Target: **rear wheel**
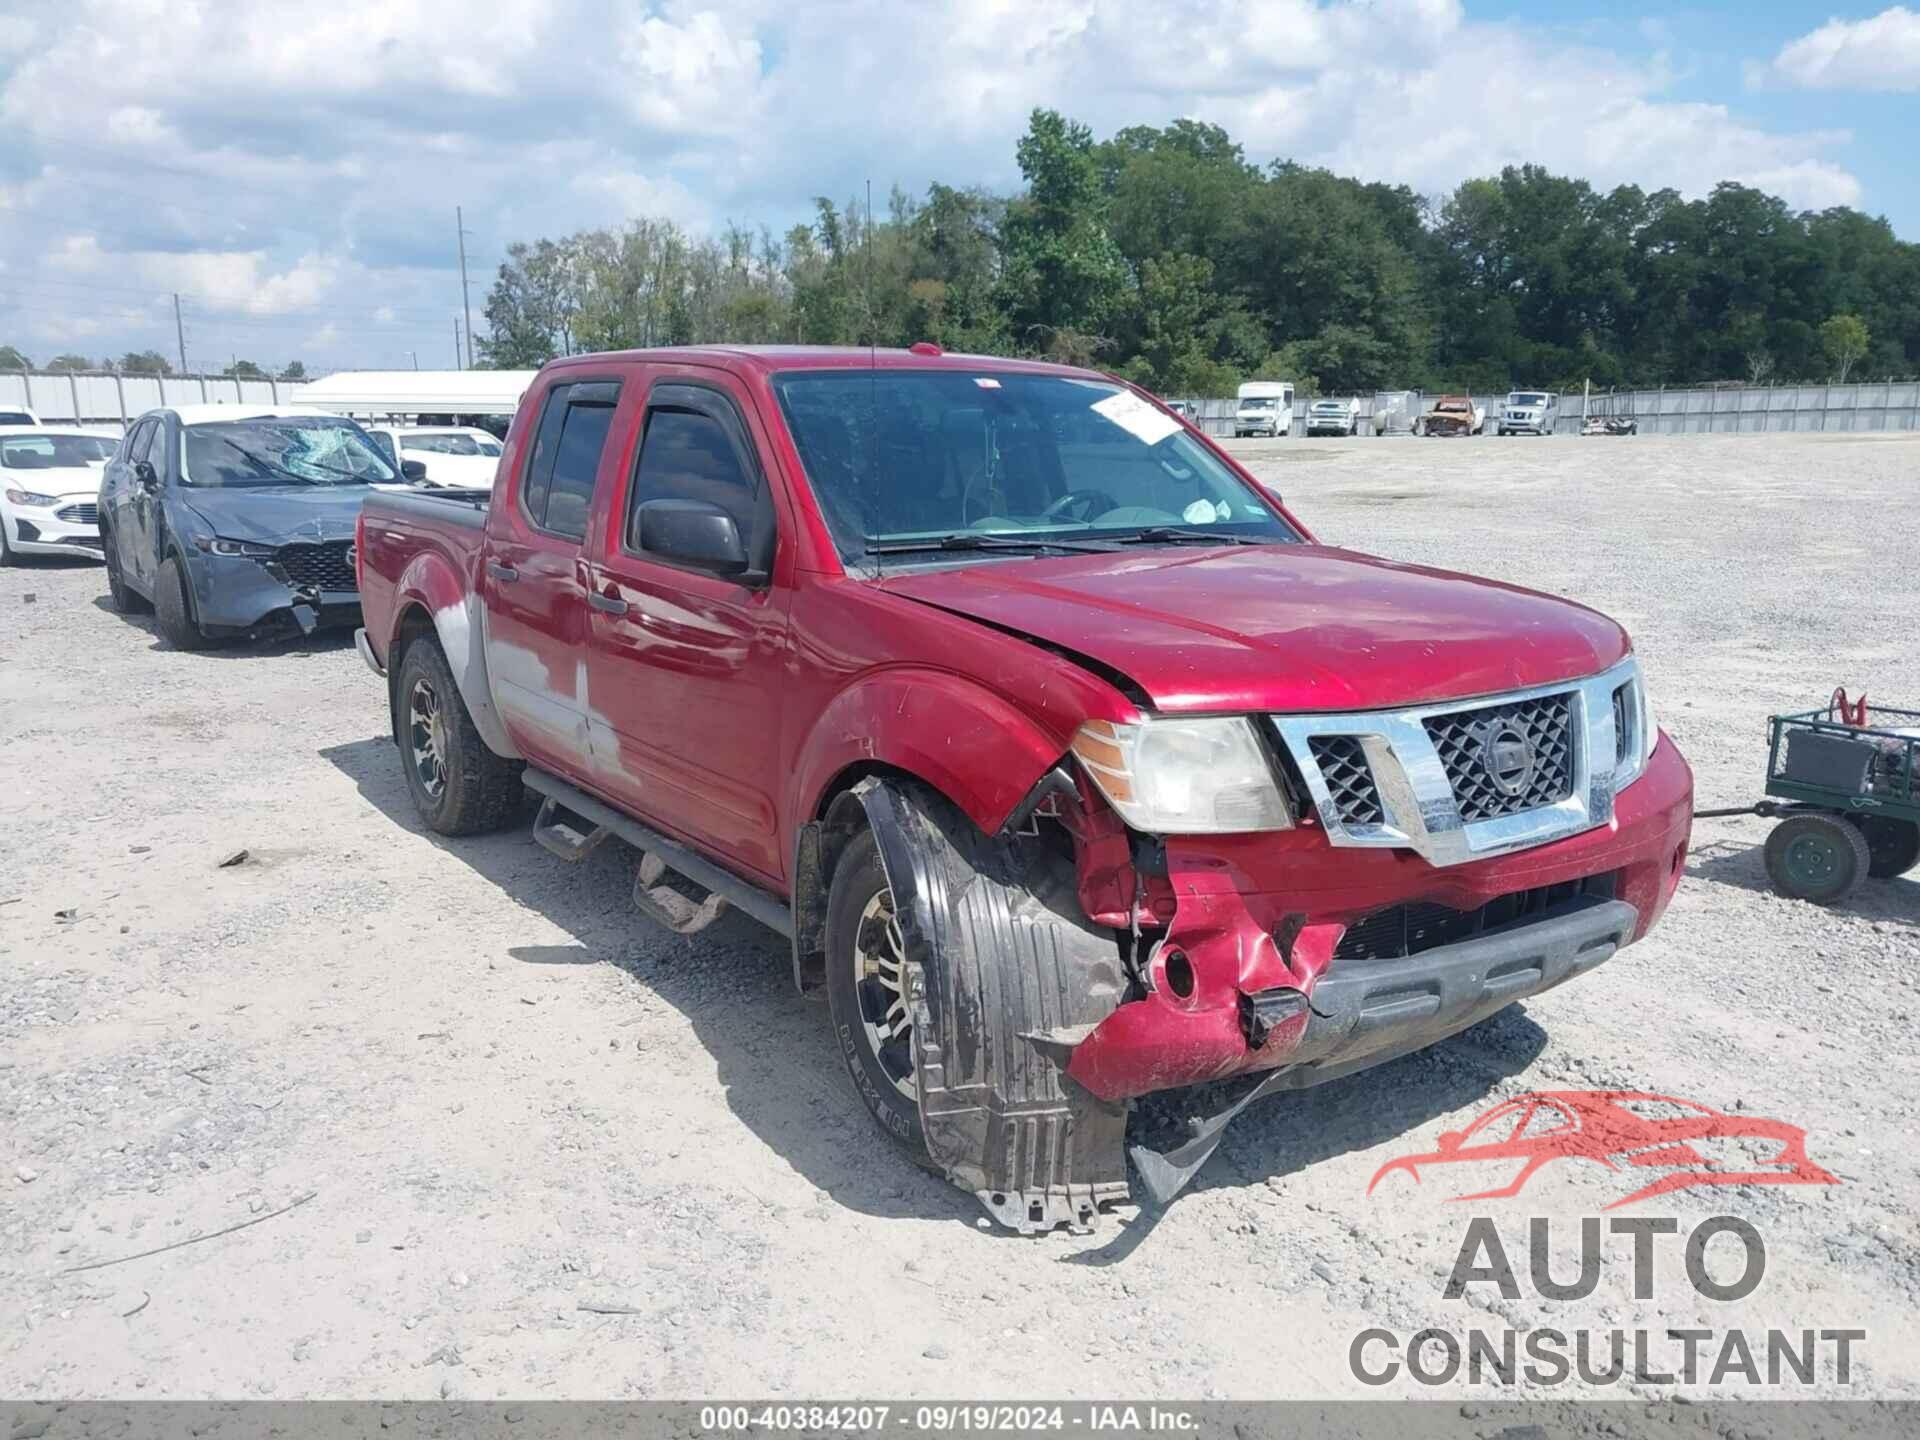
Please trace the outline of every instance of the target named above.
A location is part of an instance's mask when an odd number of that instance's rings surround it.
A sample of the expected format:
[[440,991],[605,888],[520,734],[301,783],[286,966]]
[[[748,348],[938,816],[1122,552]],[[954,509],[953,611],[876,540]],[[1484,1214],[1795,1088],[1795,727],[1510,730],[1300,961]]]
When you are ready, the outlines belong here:
[[399,740],[409,791],[422,820],[435,832],[448,835],[467,835],[501,828],[517,817],[525,799],[520,763],[500,757],[490,750],[474,725],[438,642],[424,637],[407,646],[397,676]]
[[1868,875],[1877,879],[1892,878],[1906,873],[1920,863],[1920,823],[1883,816],[1848,816],[1849,821],[1860,831],[1866,842],[1869,854]]
[[103,527],[101,534],[102,549],[106,568],[111,603],[116,611],[122,614],[142,614],[150,612],[153,606],[127,583],[121,571],[116,551],[116,544],[110,532]]
[[849,842],[836,865],[829,895],[826,932],[827,994],[838,1049],[854,1086],[873,1117],[895,1142],[921,1163],[929,1163],[917,1100],[912,1022],[906,1003],[907,960],[892,896],[872,833],[864,830]]
[[174,649],[194,651],[209,649],[213,643],[203,632],[194,616],[185,568],[177,555],[169,555],[162,564],[156,576],[154,602],[156,616],[161,633]]
[[1868,841],[1860,829],[1837,816],[1820,813],[1792,815],[1776,826],[1766,841],[1764,855],[1767,872],[1776,890],[1784,895],[1821,904],[1836,904],[1851,896],[1868,875],[1871,863]]

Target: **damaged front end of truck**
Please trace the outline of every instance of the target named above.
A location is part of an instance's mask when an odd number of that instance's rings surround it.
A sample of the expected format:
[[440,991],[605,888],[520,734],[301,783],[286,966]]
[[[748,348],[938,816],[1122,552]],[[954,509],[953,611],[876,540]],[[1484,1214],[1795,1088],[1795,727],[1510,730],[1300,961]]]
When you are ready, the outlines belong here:
[[[875,834],[907,953],[917,1098],[930,1160],[1006,1227],[1024,1233],[1089,1228],[1100,1210],[1141,1190],[1157,1206],[1171,1201],[1202,1166],[1235,1116],[1264,1095],[1322,1084],[1426,1046],[1595,967],[1645,932],[1664,908],[1680,875],[1690,812],[1691,777],[1673,747],[1635,739],[1625,727],[1650,724],[1635,698],[1616,710],[1610,697],[1638,677],[1629,667],[1561,687],[1568,713],[1592,720],[1568,756],[1564,797],[1533,823],[1462,821],[1452,798],[1395,793],[1407,785],[1388,738],[1346,752],[1262,719],[1288,817],[1285,827],[1239,833],[1155,836],[1129,824],[1112,802],[1117,726],[1090,725],[995,834],[985,834],[931,788],[895,775],[869,777],[842,794],[802,843],[802,866],[817,866],[858,826]],[[1351,788],[1335,793],[1349,763],[1364,767],[1382,811],[1373,830],[1355,820]],[[1348,722],[1387,730],[1387,718],[1373,713],[1300,722],[1321,737]],[[1512,708],[1481,703],[1447,713],[1503,725]],[[1136,1101],[1152,1094],[1156,1124],[1130,1124]],[[1592,765],[1573,756],[1623,756],[1637,747],[1639,758]],[[802,949],[810,927],[796,915]]]

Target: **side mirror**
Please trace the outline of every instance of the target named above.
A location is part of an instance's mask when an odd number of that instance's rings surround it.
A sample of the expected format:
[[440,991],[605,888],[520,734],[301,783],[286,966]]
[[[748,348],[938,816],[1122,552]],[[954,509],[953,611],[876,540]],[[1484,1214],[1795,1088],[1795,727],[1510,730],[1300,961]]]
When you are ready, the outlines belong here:
[[132,468],[135,482],[143,490],[151,494],[159,488],[159,478],[156,470],[150,461],[142,459],[135,461]]
[[425,482],[428,475],[428,468],[425,462],[417,460],[401,460],[400,469],[403,478],[410,482]]
[[641,549],[655,556],[729,576],[744,576],[751,562],[734,518],[719,506],[700,500],[660,499],[643,502],[638,511],[638,541]]

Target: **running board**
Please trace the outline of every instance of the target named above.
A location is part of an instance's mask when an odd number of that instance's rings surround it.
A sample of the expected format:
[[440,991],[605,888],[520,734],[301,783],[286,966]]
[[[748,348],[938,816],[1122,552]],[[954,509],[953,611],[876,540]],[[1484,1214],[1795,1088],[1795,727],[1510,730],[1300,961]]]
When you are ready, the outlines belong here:
[[[730,905],[783,936],[792,937],[794,924],[791,910],[784,900],[732,873],[551,774],[530,767],[523,772],[524,785],[544,797],[533,833],[544,847],[569,860],[581,858],[610,832],[644,852],[635,887],[635,902],[642,912],[679,933],[691,934],[711,923]],[[697,904],[658,883],[667,868],[712,893]],[[596,827],[585,836],[554,819],[554,810],[563,810]],[[554,847],[563,835],[577,837],[586,848],[575,854]],[[672,900],[661,900],[662,889]]]
[[661,882],[667,868],[658,854],[650,851],[643,854],[636,871],[632,896],[633,904],[651,919],[678,934],[690,935],[706,929],[727,907],[726,896],[712,890],[698,903]]
[[577,863],[583,860],[613,832],[603,823],[586,834],[558,818],[563,812],[556,799],[549,795],[543,801],[533,823],[533,838],[544,848],[567,863]]

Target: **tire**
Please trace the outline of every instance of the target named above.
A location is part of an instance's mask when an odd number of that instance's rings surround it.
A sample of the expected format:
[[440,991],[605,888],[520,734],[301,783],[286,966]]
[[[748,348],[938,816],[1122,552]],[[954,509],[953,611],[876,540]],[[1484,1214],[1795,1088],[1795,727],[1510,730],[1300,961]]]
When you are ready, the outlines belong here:
[[102,547],[107,574],[110,601],[117,612],[124,615],[146,614],[151,612],[154,606],[126,582],[120,570],[115,544],[109,531],[102,528]]
[[177,555],[169,554],[156,575],[154,607],[158,624],[163,636],[175,650],[198,651],[211,648],[213,642],[204,634],[193,615],[184,567]]
[[[893,995],[885,975],[889,952],[898,957],[897,943],[890,947],[886,915],[891,914],[891,896],[873,833],[863,830],[849,842],[836,865],[829,892],[826,925],[826,991],[837,1046],[854,1088],[874,1120],[908,1156],[923,1165],[931,1166],[917,1101],[901,1088],[912,1084],[912,1029],[908,1020],[899,1039],[876,1047],[868,1024],[888,1019]],[[893,965],[893,975],[902,974],[903,957]]]
[[8,539],[6,524],[4,518],[0,518],[0,568],[15,566],[19,563],[19,557],[12,550]]
[[1872,863],[1868,843],[1861,830],[1841,817],[1823,813],[1800,813],[1783,820],[1767,837],[1764,854],[1766,869],[1776,891],[1786,896],[1824,905],[1838,904],[1851,896],[1867,878]]
[[1883,816],[1849,815],[1847,820],[1860,831],[1866,842],[1869,854],[1868,874],[1870,878],[1881,879],[1893,878],[1906,873],[1920,864],[1920,823]]
[[491,751],[475,727],[438,641],[422,636],[407,646],[396,674],[395,692],[399,709],[398,740],[409,793],[422,820],[433,832],[454,837],[502,829],[520,816],[525,800],[521,762],[508,760]]

